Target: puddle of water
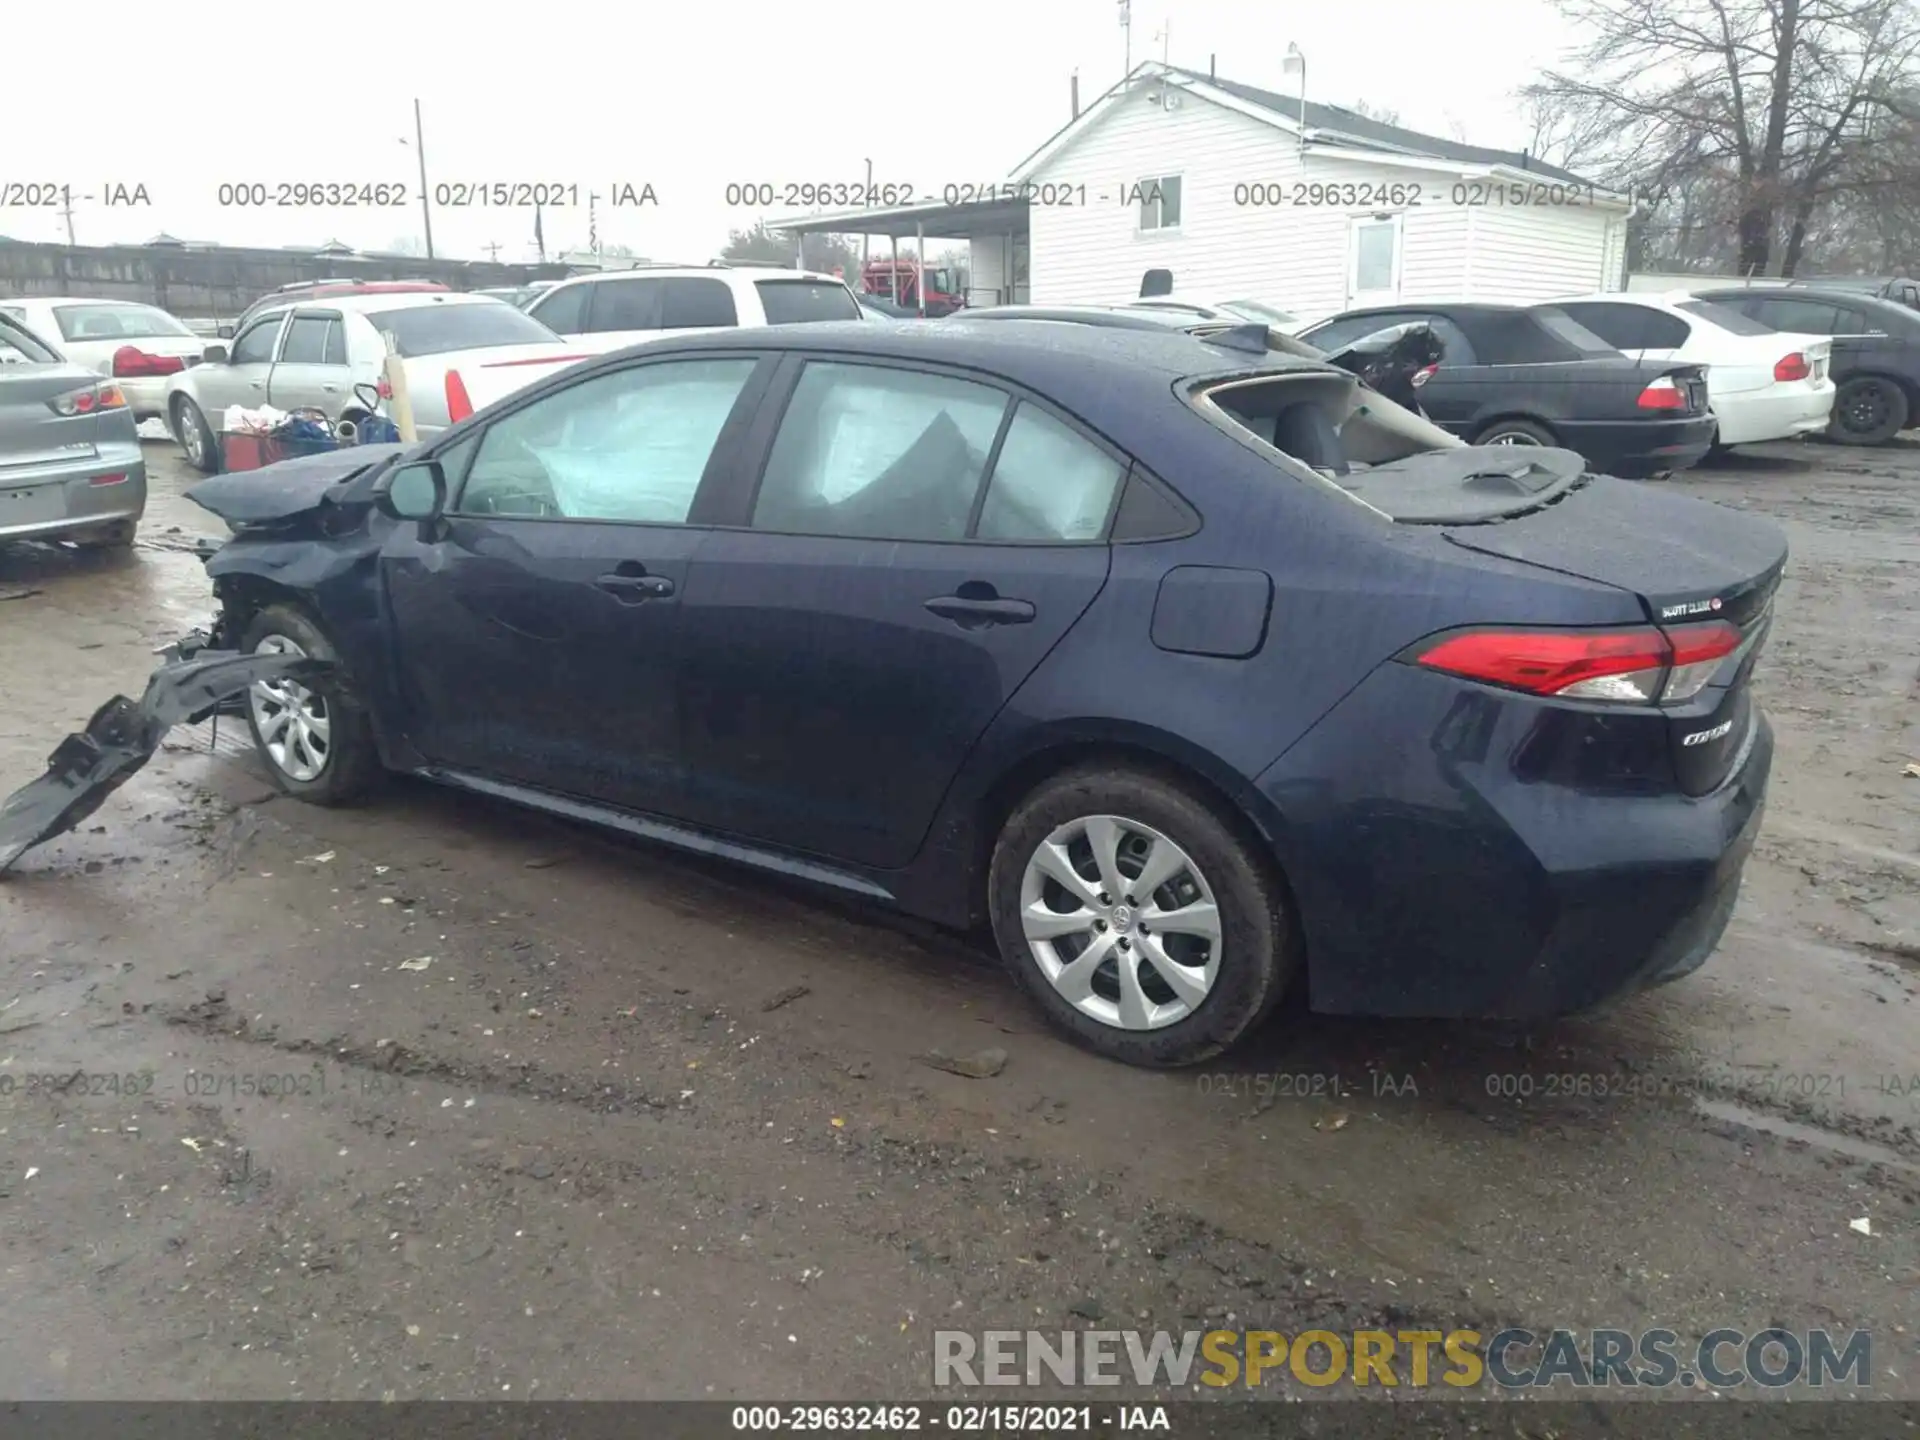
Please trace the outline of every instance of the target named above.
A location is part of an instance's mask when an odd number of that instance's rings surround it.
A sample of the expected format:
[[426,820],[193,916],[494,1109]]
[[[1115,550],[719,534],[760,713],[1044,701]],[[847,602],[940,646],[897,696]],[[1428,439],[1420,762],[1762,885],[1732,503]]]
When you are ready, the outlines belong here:
[[1799,1141],[1828,1151],[1913,1174],[1920,1174],[1920,1165],[1886,1147],[1775,1116],[1729,1101],[1699,1098],[1695,1100],[1695,1109],[1711,1118],[1791,1140]]

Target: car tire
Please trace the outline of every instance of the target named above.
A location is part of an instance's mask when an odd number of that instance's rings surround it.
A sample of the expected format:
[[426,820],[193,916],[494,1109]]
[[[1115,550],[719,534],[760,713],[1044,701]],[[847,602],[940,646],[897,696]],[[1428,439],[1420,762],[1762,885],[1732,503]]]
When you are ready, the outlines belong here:
[[1544,426],[1534,422],[1518,419],[1502,419],[1491,422],[1478,433],[1471,443],[1475,445],[1504,444],[1520,444],[1542,446],[1557,446],[1561,443],[1554,434]]
[[1861,376],[1846,381],[1838,388],[1828,434],[1839,443],[1860,446],[1874,446],[1886,443],[1908,425],[1911,407],[1901,387],[1892,380],[1876,376]]
[[[1179,785],[1136,769],[1100,766],[1065,772],[1030,792],[1003,825],[988,870],[989,913],[998,948],[1017,981],[1056,1026],[1098,1053],[1134,1065],[1167,1069],[1201,1063],[1229,1048],[1271,1012],[1295,971],[1294,942],[1278,881],[1249,842],[1206,801]],[[1093,839],[1103,840],[1120,879],[1140,876],[1142,864],[1172,865],[1152,894],[1108,895],[1109,906],[1100,903],[1099,868],[1090,851]],[[1212,939],[1158,918],[1172,912],[1194,927],[1210,899],[1214,918]],[[1063,861],[1080,880],[1073,892],[1055,878]],[[1123,962],[1135,977],[1131,1004],[1123,984]],[[1169,972],[1181,978],[1182,992],[1168,983]]]
[[187,396],[176,396],[172,406],[171,428],[191,464],[205,474],[217,473],[220,468],[220,456],[218,440],[197,403]]
[[[244,696],[248,725],[263,764],[277,787],[296,798],[327,807],[359,800],[376,786],[383,773],[369,718],[344,676],[331,676],[309,688],[289,682],[269,682],[250,687]],[[338,663],[338,653],[331,641],[306,613],[292,604],[273,604],[262,609],[246,627],[240,647],[245,653],[293,653]]]

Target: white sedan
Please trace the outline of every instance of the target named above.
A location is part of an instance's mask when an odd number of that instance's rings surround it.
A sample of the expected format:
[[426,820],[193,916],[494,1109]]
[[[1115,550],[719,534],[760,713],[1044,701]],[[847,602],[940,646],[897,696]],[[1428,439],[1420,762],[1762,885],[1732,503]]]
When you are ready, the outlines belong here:
[[419,439],[429,439],[462,417],[466,402],[459,377],[459,367],[482,367],[494,374],[541,374],[587,357],[583,352],[513,306],[487,296],[449,292],[360,294],[297,298],[256,311],[228,344],[211,347],[207,361],[173,377],[167,396],[167,419],[191,461],[203,471],[219,468],[218,426],[228,407],[316,410],[333,422],[389,413],[392,394],[382,372],[389,349],[400,358]]
[[1776,331],[1724,306],[1681,292],[1650,294],[1608,292],[1548,302],[1634,359],[1705,364],[1710,406],[1718,423],[1717,445],[1723,447],[1815,433],[1826,429],[1835,399],[1835,385],[1829,374],[1832,338]]
[[117,380],[136,421],[164,416],[168,379],[200,361],[209,342],[166,311],[140,303],[71,297],[15,298],[0,304],[0,308],[71,361]]

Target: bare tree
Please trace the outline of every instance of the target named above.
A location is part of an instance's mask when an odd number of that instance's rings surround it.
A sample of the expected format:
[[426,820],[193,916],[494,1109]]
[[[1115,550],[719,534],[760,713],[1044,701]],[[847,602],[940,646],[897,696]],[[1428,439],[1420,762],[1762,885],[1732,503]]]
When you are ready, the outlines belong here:
[[1914,96],[1920,25],[1912,0],[1560,0],[1560,9],[1590,37],[1566,66],[1525,91],[1536,115],[1536,139],[1598,166],[1601,178],[1644,199],[1654,240],[1670,249],[1728,248],[1742,273],[1762,274],[1771,263],[1790,275],[1824,228],[1870,193],[1883,201],[1920,179],[1920,158],[1889,155],[1881,138],[1896,128],[1909,139],[1920,112]]
[[[720,254],[721,259],[751,263],[791,265],[796,257],[793,237],[786,233],[771,230],[762,221],[747,229],[732,231]],[[857,277],[859,266],[857,247],[842,236],[809,234],[802,238],[800,257],[806,269],[827,273],[845,273]]]
[[1401,124],[1399,111],[1389,108],[1376,106],[1364,101],[1356,101],[1350,108],[1356,114],[1380,124],[1397,126]]

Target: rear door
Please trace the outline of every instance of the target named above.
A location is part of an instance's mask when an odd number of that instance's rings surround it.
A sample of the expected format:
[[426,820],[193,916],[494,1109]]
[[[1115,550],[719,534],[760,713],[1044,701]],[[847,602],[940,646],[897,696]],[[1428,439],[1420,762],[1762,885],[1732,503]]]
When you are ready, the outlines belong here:
[[695,505],[710,478],[738,448],[726,438],[745,422],[775,363],[747,354],[653,358],[558,389],[509,410],[446,455],[453,505],[435,530],[396,526],[383,549],[382,564],[406,690],[407,734],[436,765],[644,811],[679,814],[683,772],[675,668],[688,566],[706,534]]
[[268,383],[268,402],[282,410],[309,408],[322,410],[330,419],[339,417],[350,395],[351,386],[344,321],[340,311],[301,308],[294,311],[279,356],[270,373]]
[[598,281],[582,288],[588,291],[581,344],[593,353],[604,353],[657,338],[663,333],[665,289],[658,277],[637,276]]
[[686,594],[681,669],[691,819],[710,828],[879,870],[903,865],[917,852],[945,791],[981,733],[1098,595],[1108,572],[1107,526],[1127,462],[1044,405],[974,376],[836,357],[789,361],[754,433],[753,452],[765,454],[694,561]]

